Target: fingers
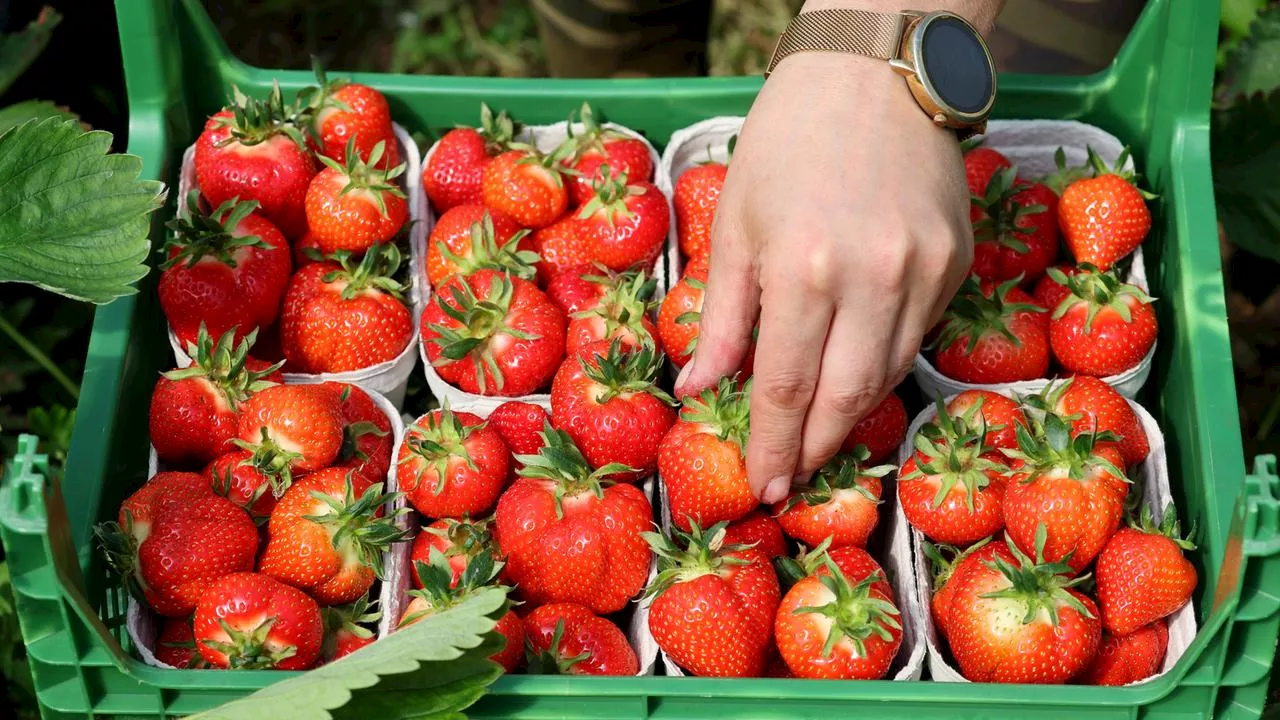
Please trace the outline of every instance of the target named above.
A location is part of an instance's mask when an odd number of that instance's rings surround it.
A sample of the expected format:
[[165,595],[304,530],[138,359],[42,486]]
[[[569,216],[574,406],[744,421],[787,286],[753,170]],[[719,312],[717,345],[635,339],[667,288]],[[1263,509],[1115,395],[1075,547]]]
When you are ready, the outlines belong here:
[[717,217],[713,231],[713,260],[710,265],[699,325],[697,345],[693,357],[681,372],[676,384],[677,395],[682,396],[697,392],[718,382],[720,378],[737,372],[750,347],[759,306],[760,296],[753,260],[744,250],[739,238],[732,237],[735,225],[733,219]]

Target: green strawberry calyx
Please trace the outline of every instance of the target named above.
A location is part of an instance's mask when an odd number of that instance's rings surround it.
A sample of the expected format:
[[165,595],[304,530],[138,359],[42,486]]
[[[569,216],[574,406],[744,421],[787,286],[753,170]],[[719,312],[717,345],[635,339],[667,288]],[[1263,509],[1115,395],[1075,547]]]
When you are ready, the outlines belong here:
[[[701,311],[688,311],[677,316],[674,321],[676,325],[696,325],[700,323]],[[687,274],[679,280],[695,290],[705,292],[706,286],[703,281]],[[692,356],[697,347],[698,335],[696,331],[681,354],[687,357]],[[755,329],[758,335],[758,323]]]
[[459,519],[445,519],[446,528],[424,527],[423,531],[441,538],[447,545],[444,553],[447,558],[456,557],[472,558],[481,554],[494,555],[494,545],[489,520],[472,520],[465,516]]
[[322,514],[302,516],[307,520],[323,526],[329,531],[333,547],[344,557],[354,555],[380,579],[384,576],[383,555],[389,546],[406,538],[408,530],[397,525],[398,519],[409,512],[408,508],[402,508],[378,517],[379,510],[389,506],[400,497],[400,493],[382,493],[383,485],[379,483],[368,486],[357,499],[354,491],[352,473],[347,472],[342,498],[318,491],[310,492],[312,498],[327,506]]
[[225,655],[230,669],[270,669],[296,654],[296,646],[290,645],[277,649],[271,649],[276,643],[268,643],[270,633],[279,619],[272,615],[252,628],[235,628],[224,618],[219,618],[219,623],[228,640],[223,642],[203,638],[200,642],[205,646]]
[[702,425],[722,441],[735,443],[743,454],[750,434],[749,399],[752,380],[748,379],[739,389],[735,378],[725,377],[720,380],[717,387],[704,389],[700,394],[685,396],[680,416],[681,421]]
[[502,333],[518,339],[533,340],[540,336],[510,327],[506,322],[514,292],[514,285],[509,274],[494,273],[483,300],[478,298],[468,281],[450,282],[434,296],[434,301],[447,317],[457,323],[456,328],[436,323],[428,326],[436,335],[427,341],[440,347],[441,356],[432,363],[438,367],[470,358],[474,365],[475,376],[483,395],[487,390],[486,374],[492,377],[498,391],[504,387],[504,377],[490,346],[491,341]]
[[[975,243],[992,242],[1011,249],[1020,254],[1027,254],[1030,248],[1017,236],[1032,234],[1036,228],[1028,221],[1030,216],[1044,214],[1049,208],[1040,204],[1023,204],[1015,198],[1029,187],[1027,183],[1019,184],[1016,166],[998,169],[989,181],[984,195],[972,194],[970,203],[983,211],[983,217],[973,224]],[[1052,217],[1042,222],[1053,222]]]
[[356,262],[353,254],[348,251],[337,251],[328,259],[340,266],[321,277],[323,283],[341,283],[341,299],[352,300],[366,292],[381,292],[402,300],[405,286],[394,278],[402,262],[401,253],[394,243],[381,243],[373,246]]
[[851,451],[838,453],[820,468],[815,474],[811,484],[795,487],[784,507],[784,512],[802,503],[812,507],[830,503],[837,490],[852,490],[870,502],[878,505],[882,500],[867,486],[866,479],[881,479],[897,468],[893,465],[865,466],[866,461],[871,457],[867,446],[859,444]]
[[403,628],[429,615],[441,612],[461,602],[472,592],[483,587],[491,586],[504,587],[495,583],[504,563],[496,560],[489,554],[479,554],[469,561],[454,585],[453,580],[453,571],[445,554],[435,547],[430,549],[428,562],[415,561],[414,568],[422,587],[407,591],[409,598],[423,600],[426,608],[406,614],[400,621],[398,627]]
[[1118,436],[1109,431],[1079,433],[1073,439],[1069,422],[1059,414],[1047,411],[1027,412],[1027,425],[1019,424],[1016,429],[1018,449],[1002,449],[1003,454],[1012,459],[1023,462],[1017,473],[1025,475],[1021,481],[1027,485],[1048,472],[1065,471],[1072,480],[1085,481],[1093,471],[1101,470],[1129,483],[1126,473],[1105,457],[1094,453],[1097,443],[1118,441]]
[[573,669],[576,665],[591,658],[591,652],[584,652],[572,657],[565,657],[561,647],[565,630],[563,618],[558,618],[549,646],[543,650],[538,650],[529,638],[526,638],[527,673],[533,675],[561,675],[574,674]]
[[234,85],[227,109],[231,111],[231,116],[217,118],[217,125],[228,130],[229,136],[216,143],[216,147],[224,147],[234,142],[246,146],[258,145],[278,136],[283,136],[294,142],[300,149],[307,150],[305,138],[298,125],[298,119],[303,116],[302,106],[297,102],[286,106],[277,80],[264,101],[248,97]]
[[212,477],[212,488],[215,494],[230,498],[234,472],[237,467],[249,467],[263,479],[255,490],[243,502],[239,503],[258,525],[262,525],[268,520],[268,516],[256,515],[252,510],[253,505],[270,489],[277,498],[288,488],[280,469],[281,462],[277,459],[275,447],[265,444],[238,463],[225,465],[220,473],[210,467]]
[[[404,444],[408,451],[399,463],[403,465],[411,462],[420,467],[424,465],[436,473],[436,483],[432,490],[433,494],[440,495],[445,489],[449,478],[448,467],[454,460],[461,460],[473,472],[480,472],[467,447],[471,435],[483,428],[484,424],[467,424],[450,409],[447,401],[440,409],[426,414],[425,418],[414,424],[405,435]],[[425,469],[416,472],[413,478],[402,477],[402,485],[413,490],[422,480]]]
[[1008,293],[1020,284],[1021,276],[998,285],[990,296],[983,293],[979,280],[970,276],[964,282],[944,314],[942,329],[935,341],[928,347],[944,350],[963,338],[967,340],[966,353],[972,353],[982,339],[991,334],[1000,334],[1016,346],[1021,346],[1021,341],[1010,328],[1010,321],[1016,314],[1045,312],[1045,309],[1031,303],[1006,301]]
[[522,130],[522,124],[513,120],[509,114],[503,109],[496,116],[487,104],[482,103],[481,108],[479,132],[485,142],[486,153],[491,157],[512,148],[515,136]]
[[543,430],[538,434],[545,444],[535,455],[516,455],[514,459],[524,465],[517,471],[520,477],[552,481],[554,485],[554,495],[557,519],[563,518],[563,499],[588,493],[603,499],[604,487],[612,484],[609,477],[621,474],[636,474],[639,470],[620,463],[609,463],[597,469],[592,468],[568,433],[553,427],[549,421],[544,421]]
[[318,158],[325,166],[346,177],[347,181],[339,192],[339,197],[351,193],[360,192],[372,199],[383,216],[387,215],[385,197],[389,195],[404,198],[405,194],[394,181],[407,170],[407,164],[403,163],[393,168],[385,169],[376,168],[386,152],[386,140],[379,141],[369,153],[368,160],[362,160],[355,148],[355,135],[348,139],[345,154],[345,163],[340,163],[322,154]]
[[830,535],[809,551],[803,543],[798,543],[798,551],[796,557],[780,556],[774,559],[773,564],[783,588],[788,589],[801,580],[814,574],[825,565],[832,540]]
[[1070,590],[1088,581],[1089,573],[1073,577],[1074,572],[1068,563],[1070,553],[1059,562],[1045,563],[1043,552],[1048,530],[1044,524],[1039,524],[1036,531],[1034,560],[1023,553],[1011,540],[1005,539],[1014,559],[1013,563],[1000,556],[984,563],[987,567],[1003,575],[1009,582],[1009,587],[979,595],[985,599],[1008,599],[1022,603],[1026,611],[1022,620],[1024,625],[1036,622],[1042,611],[1046,612],[1053,627],[1059,626],[1059,609],[1067,607],[1088,618],[1094,618],[1093,614]]
[[1164,508],[1161,519],[1157,522],[1154,517],[1151,507],[1143,504],[1139,517],[1135,518],[1131,515],[1127,520],[1128,527],[1146,534],[1166,538],[1182,550],[1195,550],[1196,546],[1193,541],[1196,534],[1194,524],[1189,532],[1184,536],[1181,531],[1181,525],[1174,506],[1171,501]]
[[187,351],[193,362],[188,367],[164,372],[163,377],[175,381],[193,378],[202,378],[213,384],[231,408],[235,409],[253,394],[278,383],[265,379],[280,369],[285,364],[283,360],[256,372],[247,368],[246,363],[257,336],[257,328],[245,335],[239,343],[235,344],[235,328],[228,330],[215,342],[201,322],[195,343],[188,343]]
[[932,586],[935,593],[947,584],[955,570],[963,560],[991,542],[992,538],[987,537],[964,549],[941,543],[933,543],[926,541],[922,544],[922,551],[930,563],[930,568],[933,582]]
[[366,593],[349,605],[324,607],[321,610],[324,631],[321,658],[332,658],[336,652],[336,647],[339,635],[348,634],[361,639],[371,639],[375,633],[367,626],[375,624],[382,618],[381,610],[374,608],[378,601],[370,601]]
[[915,469],[899,477],[899,482],[907,482],[929,478],[937,478],[938,489],[932,501],[932,508],[939,508],[958,483],[965,489],[966,508],[973,513],[976,494],[990,485],[991,474],[1006,475],[1011,471],[1007,464],[991,459],[990,452],[994,449],[985,443],[985,438],[990,429],[980,411],[974,415],[951,416],[939,396],[934,402],[938,413],[935,420],[922,426],[913,439],[915,450]]
[[578,356],[578,362],[584,374],[601,388],[594,401],[602,405],[620,396],[628,396],[638,393],[647,393],[670,405],[676,405],[675,399],[656,384],[664,365],[665,356],[657,349],[651,339],[634,348],[623,346],[621,338],[615,337],[604,354],[588,355],[584,352]]
[[268,480],[274,496],[279,499],[291,485],[293,480],[292,471],[293,465],[303,458],[303,453],[286,449],[272,438],[268,429],[265,425],[260,428],[260,440],[256,443],[237,438],[232,440],[233,444],[252,453],[255,469]]
[[577,176],[578,172],[563,165],[574,153],[573,143],[563,143],[548,154],[527,143],[512,142],[508,146],[510,150],[519,152],[522,156],[515,160],[516,166],[527,166],[547,171],[550,179],[559,187],[563,187],[565,175]]
[[104,522],[94,526],[93,531],[108,567],[124,589],[135,599],[142,603],[147,604],[146,593],[150,588],[141,574],[139,565],[138,552],[141,541],[134,529],[132,514],[125,510],[124,515],[124,526],[115,521]]
[[608,163],[600,165],[590,182],[595,195],[579,210],[577,217],[584,220],[602,213],[604,219],[611,228],[615,227],[618,217],[628,221],[636,215],[626,204],[627,199],[643,195],[647,191],[643,185],[629,184],[626,173],[612,174]]
[[256,200],[240,201],[239,197],[233,197],[207,213],[200,208],[200,190],[192,190],[187,197],[187,217],[176,217],[165,225],[172,233],[167,240],[162,251],[166,258],[161,264],[161,269],[168,269],[181,263],[190,268],[208,256],[233,269],[237,267],[236,255],[240,250],[248,248],[272,249],[269,245],[257,235],[237,235],[235,231],[241,222],[260,207]]
[[1076,273],[1067,275],[1057,268],[1050,268],[1046,271],[1054,281],[1064,286],[1070,293],[1053,311],[1052,318],[1057,321],[1075,308],[1083,304],[1086,308],[1086,317],[1082,332],[1087,335],[1091,333],[1093,322],[1102,309],[1111,309],[1127,324],[1132,322],[1130,303],[1133,299],[1142,304],[1149,304],[1156,300],[1138,286],[1123,282],[1111,271],[1102,271],[1092,264],[1084,263]]
[[727,522],[716,523],[704,531],[696,521],[690,518],[690,532],[684,532],[672,526],[669,536],[654,532],[641,533],[658,558],[658,573],[645,592],[645,597],[656,597],[675,584],[689,582],[707,575],[720,575],[731,567],[750,564],[751,560],[734,554],[751,549],[752,545],[740,544],[725,544]]
[[633,271],[610,277],[584,276],[585,280],[603,286],[603,293],[595,305],[589,309],[578,311],[571,316],[575,319],[601,318],[605,328],[604,338],[614,338],[625,329],[637,338],[653,340],[643,321],[655,304],[652,299],[656,286],[656,280],[643,271]]
[[540,259],[539,253],[520,249],[520,244],[530,231],[524,228],[504,240],[498,241],[491,214],[485,209],[481,220],[470,224],[471,241],[468,255],[460,256],[451,251],[443,241],[437,241],[437,248],[443,257],[457,267],[457,272],[463,275],[469,275],[479,270],[488,269],[508,272],[513,276],[532,281],[536,275],[536,264]]
[[353,460],[364,461],[368,460],[368,455],[359,449],[359,443],[361,438],[367,435],[372,435],[376,437],[384,437],[388,435],[388,431],[382,429],[376,424],[370,421],[359,421],[354,423],[346,424],[343,429],[343,441],[339,451],[338,460],[334,464],[341,464]]
[[872,573],[852,586],[837,564],[826,554],[824,564],[830,573],[816,575],[817,579],[835,598],[822,606],[802,606],[795,609],[794,614],[816,614],[829,618],[832,623],[822,650],[823,657],[829,657],[833,649],[844,640],[852,644],[858,657],[866,657],[866,642],[874,636],[885,642],[892,642],[894,631],[901,631],[900,612],[891,600],[884,598],[880,591],[872,592],[883,578],[881,573]]
[[1142,176],[1131,170],[1125,169],[1131,154],[1130,148],[1126,145],[1119,154],[1114,164],[1108,165],[1096,151],[1091,146],[1087,146],[1087,158],[1086,165],[1083,169],[1085,175],[1082,179],[1096,178],[1105,175],[1115,175],[1134,185],[1144,200],[1155,200],[1158,196],[1142,188],[1139,184]]

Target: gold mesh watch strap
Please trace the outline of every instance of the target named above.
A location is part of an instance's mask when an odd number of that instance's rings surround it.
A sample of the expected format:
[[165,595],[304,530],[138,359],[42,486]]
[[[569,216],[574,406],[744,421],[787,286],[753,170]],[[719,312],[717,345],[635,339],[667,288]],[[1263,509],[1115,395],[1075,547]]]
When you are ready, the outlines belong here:
[[819,51],[849,53],[885,60],[897,57],[905,19],[904,15],[873,12],[846,8],[834,8],[801,13],[793,18],[779,40],[765,74],[766,78],[780,61],[790,54],[801,51]]

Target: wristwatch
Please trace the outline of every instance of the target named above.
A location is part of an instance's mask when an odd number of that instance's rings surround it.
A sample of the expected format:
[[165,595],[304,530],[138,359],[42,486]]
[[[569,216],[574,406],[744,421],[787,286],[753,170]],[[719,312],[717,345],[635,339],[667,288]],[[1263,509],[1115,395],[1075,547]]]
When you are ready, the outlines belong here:
[[915,100],[938,127],[952,129],[961,140],[983,133],[996,95],[996,73],[991,55],[979,32],[961,16],[947,12],[920,12],[882,13],[846,8],[833,8],[800,13],[790,23],[778,41],[765,74],[766,79],[784,58],[798,52],[844,52],[887,61],[890,67],[904,78]]

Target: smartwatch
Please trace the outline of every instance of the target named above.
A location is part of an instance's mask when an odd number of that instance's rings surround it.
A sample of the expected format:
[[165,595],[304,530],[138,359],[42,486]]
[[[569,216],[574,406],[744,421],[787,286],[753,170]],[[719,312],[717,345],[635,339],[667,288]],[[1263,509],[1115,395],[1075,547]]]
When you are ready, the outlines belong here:
[[883,13],[843,8],[802,12],[792,20],[778,41],[765,74],[766,78],[785,57],[798,52],[843,52],[887,61],[892,70],[903,76],[915,100],[938,127],[954,130],[961,140],[983,133],[996,95],[996,72],[990,52],[980,33],[961,16],[944,11],[925,13],[919,12]]

